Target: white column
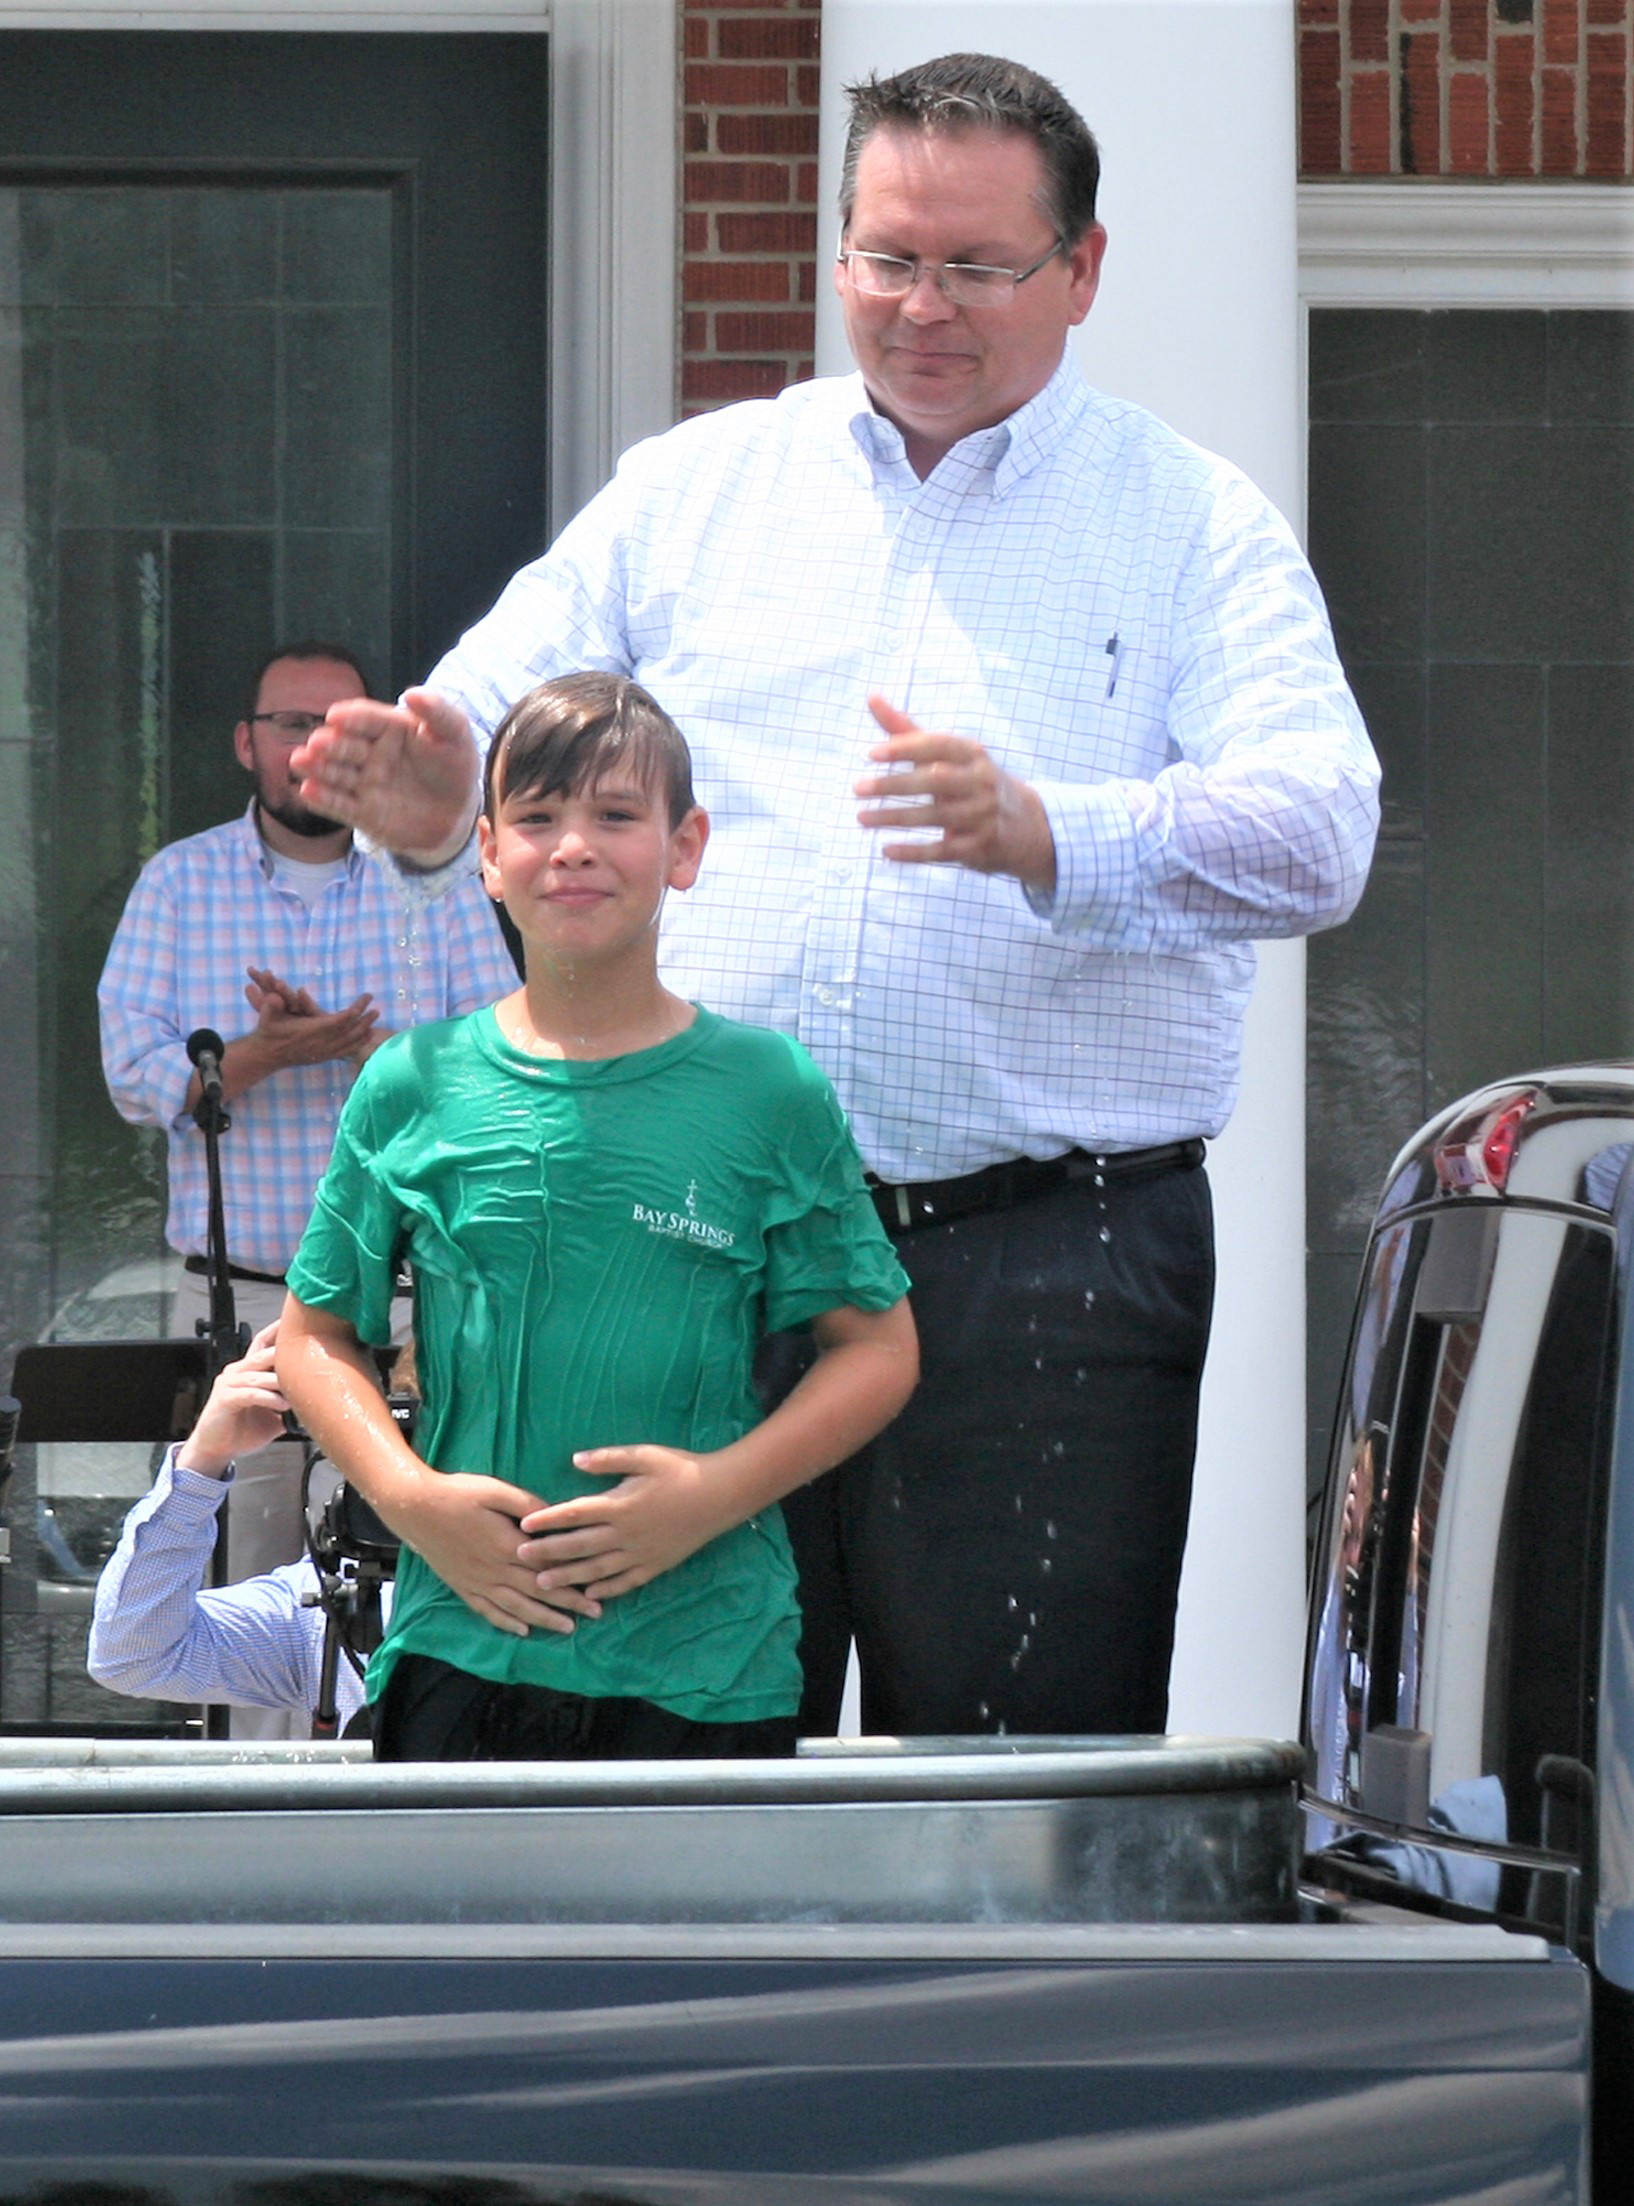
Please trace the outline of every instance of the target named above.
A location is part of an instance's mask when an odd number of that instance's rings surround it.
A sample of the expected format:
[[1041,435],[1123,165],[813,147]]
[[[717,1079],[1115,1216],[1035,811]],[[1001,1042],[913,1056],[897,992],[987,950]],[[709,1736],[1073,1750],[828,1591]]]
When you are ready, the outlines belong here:
[[555,0],[551,8],[551,242],[550,523],[553,536],[608,479],[620,454],[634,442],[668,428],[676,417],[677,179],[678,114],[677,13],[673,0]]
[[[844,124],[842,84],[953,50],[1000,51],[1049,75],[1082,112],[1100,141],[1105,173],[1100,211],[1111,238],[1098,300],[1073,342],[1085,373],[1099,386],[1153,408],[1186,434],[1240,464],[1296,522],[1303,516],[1304,415],[1297,288],[1293,0],[1005,0],[825,0],[823,12],[823,169],[825,209],[834,205]],[[1300,944],[1262,945],[1240,1105],[1210,1161],[1219,1230],[1220,1278],[1172,1685],[1172,1730],[1290,1735],[1297,1726],[1303,1621],[1304,1287],[1304,959]],[[823,275],[819,283],[818,367],[827,373],[848,365],[840,319]]]

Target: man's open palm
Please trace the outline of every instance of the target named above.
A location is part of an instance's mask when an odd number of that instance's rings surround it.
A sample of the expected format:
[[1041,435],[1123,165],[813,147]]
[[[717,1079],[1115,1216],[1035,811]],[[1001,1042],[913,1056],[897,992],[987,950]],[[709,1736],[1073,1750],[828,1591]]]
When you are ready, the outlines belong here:
[[325,815],[360,830],[385,848],[424,864],[444,862],[462,846],[475,815],[477,753],[465,715],[451,700],[427,690],[410,690],[398,707],[357,698],[332,706],[327,719],[291,757],[302,800]]

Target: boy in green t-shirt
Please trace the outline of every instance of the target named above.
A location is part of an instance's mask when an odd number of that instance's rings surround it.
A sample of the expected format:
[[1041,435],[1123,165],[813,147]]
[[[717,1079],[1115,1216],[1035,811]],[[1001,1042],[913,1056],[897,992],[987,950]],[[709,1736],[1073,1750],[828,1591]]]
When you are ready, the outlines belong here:
[[[665,891],[692,885],[708,835],[682,737],[646,692],[622,677],[588,673],[541,685],[507,715],[489,753],[480,835],[485,886],[508,910],[525,944],[525,985],[487,1011],[398,1035],[369,1059],[353,1091],[294,1267],[278,1346],[279,1381],[317,1443],[404,1541],[390,1631],[369,1669],[378,1755],[391,1759],[733,1755],[791,1752],[800,1687],[795,1576],[777,1500],[865,1443],[899,1411],[918,1373],[906,1279],[875,1216],[848,1129],[825,1079],[791,1038],[723,1020],[668,993],[657,976],[658,915]],[[387,1340],[391,1283],[402,1254],[413,1262],[423,1418],[411,1453],[378,1393],[367,1345]],[[749,1381],[762,1332],[811,1324],[819,1355],[802,1386],[762,1420]]]

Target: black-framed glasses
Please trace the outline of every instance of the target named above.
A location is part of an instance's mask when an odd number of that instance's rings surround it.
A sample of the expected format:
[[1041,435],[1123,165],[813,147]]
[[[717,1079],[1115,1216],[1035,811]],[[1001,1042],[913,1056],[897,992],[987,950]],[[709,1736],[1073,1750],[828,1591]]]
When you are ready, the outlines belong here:
[[250,723],[269,723],[281,734],[302,741],[324,722],[327,715],[297,710],[278,710],[251,713]]
[[844,247],[843,231],[835,259],[845,265],[854,288],[867,296],[903,298],[928,274],[951,305],[962,307],[1000,306],[1008,302],[1017,288],[1066,248],[1059,238],[1029,266],[1020,269],[977,263],[939,263]]

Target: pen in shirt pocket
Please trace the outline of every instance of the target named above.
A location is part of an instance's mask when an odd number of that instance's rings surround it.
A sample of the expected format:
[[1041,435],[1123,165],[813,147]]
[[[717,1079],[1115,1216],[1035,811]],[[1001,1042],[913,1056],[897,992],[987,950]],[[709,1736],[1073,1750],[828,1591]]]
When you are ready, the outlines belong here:
[[1109,637],[1104,648],[1109,663],[1107,684],[1105,695],[1108,700],[1114,695],[1120,663],[1122,647],[1118,633],[1114,631]]

